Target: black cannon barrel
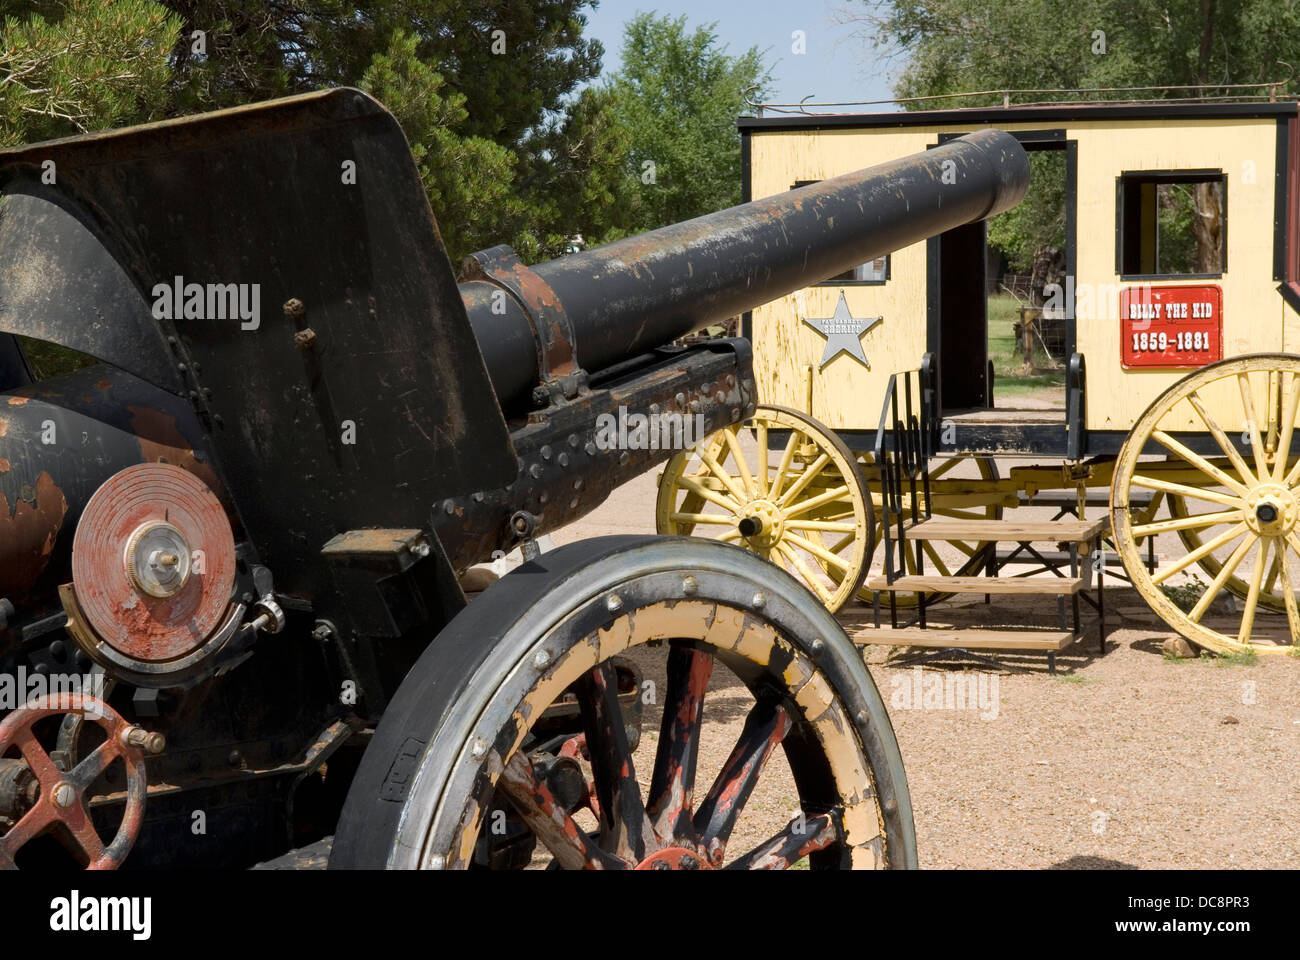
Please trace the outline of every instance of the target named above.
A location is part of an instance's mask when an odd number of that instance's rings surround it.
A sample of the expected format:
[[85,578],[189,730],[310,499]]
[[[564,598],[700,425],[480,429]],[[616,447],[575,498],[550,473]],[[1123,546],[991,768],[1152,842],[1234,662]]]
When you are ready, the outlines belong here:
[[[600,369],[944,231],[991,216],[1017,205],[1029,183],[1029,160],[1015,137],[989,128],[920,153],[536,265],[532,270],[553,292],[572,326],[578,363],[587,371]],[[495,296],[492,284],[479,280],[459,285],[499,398],[506,403],[538,380],[537,352],[531,323],[517,303]]]

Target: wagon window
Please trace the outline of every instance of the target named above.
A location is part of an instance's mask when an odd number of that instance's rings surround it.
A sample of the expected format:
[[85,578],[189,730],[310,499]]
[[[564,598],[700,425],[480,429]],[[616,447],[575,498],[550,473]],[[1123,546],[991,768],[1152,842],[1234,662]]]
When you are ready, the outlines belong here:
[[[873,285],[883,285],[889,278],[889,256],[888,254],[859,265],[845,272],[832,277],[818,285],[846,285],[850,284]],[[820,182],[816,180],[796,180],[790,189],[798,188]]]
[[1225,175],[1219,170],[1126,172],[1117,179],[1117,271],[1127,279],[1174,277],[1214,277],[1226,272],[1227,197]]

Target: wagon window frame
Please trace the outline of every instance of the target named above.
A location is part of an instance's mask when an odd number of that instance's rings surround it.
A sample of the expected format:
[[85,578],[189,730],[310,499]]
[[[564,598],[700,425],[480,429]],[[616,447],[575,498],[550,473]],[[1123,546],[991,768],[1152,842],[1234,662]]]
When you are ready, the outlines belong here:
[[[1116,177],[1116,241],[1115,270],[1121,281],[1207,280],[1220,279],[1228,272],[1229,191],[1227,174],[1222,168],[1185,168],[1187,169],[1122,170]],[[1216,182],[1222,184],[1221,269],[1216,272],[1128,272],[1125,268],[1131,261],[1128,247],[1132,232],[1125,229],[1131,216],[1126,201],[1126,188],[1131,186],[1177,184]]]
[[[883,279],[860,280],[856,279],[844,279],[845,274],[840,274],[826,280],[808,285],[812,287],[826,287],[831,286],[842,287],[868,287],[883,286],[887,284],[891,277],[891,254],[886,253],[883,257],[884,261]],[[796,180],[791,184],[791,189],[796,189],[822,182],[823,181],[815,179]],[[867,263],[873,263],[881,258],[877,257]]]

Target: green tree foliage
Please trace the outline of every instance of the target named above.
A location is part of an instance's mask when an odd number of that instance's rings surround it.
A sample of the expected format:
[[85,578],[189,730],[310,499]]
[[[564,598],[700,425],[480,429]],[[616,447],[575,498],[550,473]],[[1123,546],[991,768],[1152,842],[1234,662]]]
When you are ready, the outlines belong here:
[[[896,0],[884,8],[866,4],[861,20],[878,53],[908,58],[894,91],[898,97],[936,96],[940,99],[908,104],[910,109],[999,105],[1001,94],[947,99],[941,95],[960,92],[1036,89],[1041,91],[1101,88],[1254,83],[1287,79],[1291,63],[1300,67],[1300,2],[1272,0]],[[990,238],[1005,251],[1014,266],[1032,258],[1034,249],[1055,243],[1056,219],[1045,206],[1063,196],[1063,171],[1057,166],[1046,172],[1052,182],[990,228]],[[1181,222],[1196,235],[1199,263],[1212,262],[1217,242],[1209,226],[1218,213],[1210,187],[1171,193],[1161,207],[1161,219],[1171,232]],[[1043,92],[1016,96],[1013,102],[1091,99],[1194,97],[1198,91],[1116,91],[1087,94]]]
[[733,57],[719,41],[714,24],[689,30],[685,19],[641,14],[626,25],[621,70],[607,84],[613,123],[628,136],[622,183],[612,188],[625,199],[617,206],[603,233],[605,239],[695,217],[740,202],[740,143],[734,120],[744,111],[746,89],[761,99],[770,87],[771,77],[756,47]]
[[168,56],[180,22],[165,9],[145,0],[119,0],[111,4],[96,0],[69,0],[65,3],[13,4],[0,27],[0,146],[9,146],[143,121],[159,116],[165,106],[170,72]]

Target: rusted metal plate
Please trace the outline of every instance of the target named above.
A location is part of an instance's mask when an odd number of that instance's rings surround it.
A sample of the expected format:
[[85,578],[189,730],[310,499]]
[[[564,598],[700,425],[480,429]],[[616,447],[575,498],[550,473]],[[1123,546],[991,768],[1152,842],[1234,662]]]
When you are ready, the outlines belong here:
[[[90,500],[77,527],[72,556],[73,583],[82,614],[99,637],[128,658],[151,663],[174,660],[199,648],[219,625],[230,603],[235,579],[235,548],[230,526],[220,502],[196,477],[175,465],[143,464],[121,471],[105,483]],[[151,553],[178,560],[161,568],[176,578],[175,588],[143,579],[139,568],[149,566]],[[148,592],[152,589],[173,591],[162,595]]]
[[[0,191],[24,204],[75,218],[127,276],[130,284],[44,286],[65,273],[52,246],[35,268],[21,232],[0,245],[0,289],[12,299],[19,284],[34,296],[0,309],[0,330],[68,343],[102,357],[188,398],[211,437],[211,449],[261,562],[275,571],[277,590],[310,599],[325,579],[319,549],[338,531],[363,527],[418,527],[427,524],[429,505],[441,498],[509,483],[515,469],[514,453],[401,126],[378,103],[360,91],[340,89],[153,125],[0,151]],[[55,323],[23,306],[48,302],[52,290],[77,299],[77,316]],[[234,286],[250,316],[210,309],[212,287]],[[40,185],[41,164],[55,162],[57,185]],[[203,303],[189,310],[191,283],[207,291]],[[315,335],[309,349],[296,336],[307,326]],[[178,281],[187,306],[171,303]]]

